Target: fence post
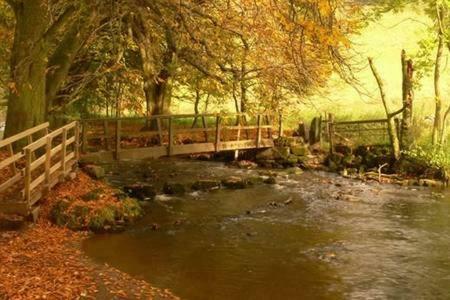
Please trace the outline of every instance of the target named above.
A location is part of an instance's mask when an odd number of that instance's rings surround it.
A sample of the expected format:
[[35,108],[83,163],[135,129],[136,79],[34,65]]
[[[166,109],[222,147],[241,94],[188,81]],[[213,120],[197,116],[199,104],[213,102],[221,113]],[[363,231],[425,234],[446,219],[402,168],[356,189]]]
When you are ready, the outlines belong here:
[[82,140],[81,151],[84,153],[88,152],[87,151],[87,123],[86,121],[82,121]]
[[[18,173],[16,161],[14,161],[11,166],[12,171],[15,176]],[[11,157],[14,156],[14,152],[13,145],[11,142],[8,146],[8,150],[9,154]]]
[[[162,128],[161,119],[158,117],[156,117],[156,121],[158,134],[159,140],[159,145],[161,146],[163,145],[163,141],[164,137]],[[148,123],[151,124],[151,121]]]
[[115,158],[116,160],[120,160],[121,142],[121,120],[119,119],[117,119],[116,126],[116,141]]
[[215,150],[217,153],[220,149],[221,131],[221,118],[222,117],[218,116],[216,118],[216,128],[215,145]]
[[80,158],[80,123],[78,122],[76,122],[75,131],[75,142],[74,146],[75,156],[76,161],[78,162]]
[[64,128],[62,134],[62,142],[61,159],[62,160],[61,162],[62,178],[63,180],[66,175],[66,165],[67,147],[66,143],[67,141],[67,130],[68,129]]
[[104,131],[104,136],[105,150],[108,151],[109,151],[109,133],[108,120],[104,120],[104,125],[103,123]]
[[281,112],[279,115],[279,129],[278,136],[279,138],[283,136],[283,118]]
[[50,176],[51,160],[51,156],[52,144],[53,138],[48,136],[46,139],[46,145],[45,164],[45,188],[47,192],[49,191],[50,187]]
[[330,154],[333,154],[334,152],[334,115],[330,113],[328,117],[328,121],[329,139],[330,150]]
[[26,203],[29,205],[31,201],[31,189],[30,191],[31,185],[31,171],[32,155],[32,151],[29,149],[25,149],[25,155],[26,163],[25,170],[24,185],[25,183],[24,190],[24,195]]
[[261,135],[261,124],[262,118],[261,120],[261,116],[260,113],[257,117],[257,131],[256,144],[256,148],[260,148],[261,140],[262,136]]
[[173,151],[174,135],[173,121],[173,117],[169,117],[169,137],[168,152],[168,156],[172,156],[173,155]]

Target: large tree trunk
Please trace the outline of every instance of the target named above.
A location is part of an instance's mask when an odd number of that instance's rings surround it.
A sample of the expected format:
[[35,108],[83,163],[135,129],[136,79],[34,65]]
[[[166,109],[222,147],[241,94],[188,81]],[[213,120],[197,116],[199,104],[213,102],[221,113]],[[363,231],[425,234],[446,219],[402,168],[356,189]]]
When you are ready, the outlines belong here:
[[400,137],[401,150],[409,150],[411,147],[414,141],[411,130],[412,129],[413,107],[414,94],[413,91],[413,77],[414,71],[413,64],[412,60],[407,60],[406,53],[403,49],[401,56],[402,66],[402,92],[403,112]]
[[432,144],[437,145],[441,143],[439,136],[442,131],[443,125],[442,120],[443,122],[442,111],[442,102],[440,85],[441,69],[442,60],[443,54],[444,43],[443,39],[443,35],[441,32],[439,35],[438,47],[435,64],[434,82],[435,96],[435,111],[433,128],[432,133]]
[[39,0],[27,0],[15,5],[14,8],[16,19],[16,24],[14,40],[11,59],[11,76],[13,84],[11,85],[6,122],[5,137],[8,137],[44,122],[46,118],[46,114],[45,80],[47,64],[47,55],[46,44],[43,38],[48,24],[48,17],[46,6]]
[[388,125],[388,134],[390,139],[392,152],[395,159],[398,160],[401,158],[400,144],[398,137],[394,117],[393,119],[393,114],[390,113],[387,102],[386,95],[383,82],[371,58],[369,58],[369,64],[371,68],[373,74],[377,82],[379,89],[381,98],[385,111],[387,117]]

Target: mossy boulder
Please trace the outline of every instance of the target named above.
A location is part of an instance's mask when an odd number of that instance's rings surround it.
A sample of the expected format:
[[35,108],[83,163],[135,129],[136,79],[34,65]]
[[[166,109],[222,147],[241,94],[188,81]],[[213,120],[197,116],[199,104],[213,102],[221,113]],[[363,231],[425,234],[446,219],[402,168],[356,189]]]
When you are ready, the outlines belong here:
[[136,184],[134,185],[125,186],[124,188],[124,192],[128,194],[131,198],[135,198],[142,201],[151,200],[152,200],[156,197],[157,193],[156,189],[153,185],[147,184]]
[[184,185],[179,183],[165,183],[163,189],[163,193],[169,195],[182,195],[186,193],[186,189]]
[[92,178],[97,180],[102,179],[105,177],[105,169],[99,166],[95,165],[87,165],[83,167],[83,171]]
[[87,201],[92,201],[100,199],[101,196],[104,192],[104,190],[100,188],[99,188],[91,191],[82,196],[81,195],[82,200]]
[[293,155],[300,156],[306,156],[310,154],[310,152],[307,145],[303,145],[297,144],[299,145],[292,146],[290,147],[290,151]]
[[114,231],[120,228],[125,224],[132,222],[138,218],[144,213],[138,201],[131,198],[127,198],[122,201],[117,202],[103,203],[100,205],[93,205],[89,202],[64,199],[57,201],[52,207],[50,216],[53,222],[60,226],[65,226],[73,230],[90,230],[95,232],[106,231]]

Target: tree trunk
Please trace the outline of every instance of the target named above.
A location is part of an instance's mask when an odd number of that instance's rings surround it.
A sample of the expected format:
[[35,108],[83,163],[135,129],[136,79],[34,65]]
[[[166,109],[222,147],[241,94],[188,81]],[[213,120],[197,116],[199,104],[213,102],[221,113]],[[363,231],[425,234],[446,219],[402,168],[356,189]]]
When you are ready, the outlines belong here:
[[371,68],[373,74],[377,82],[379,89],[381,98],[385,111],[387,117],[388,125],[388,134],[390,139],[392,152],[395,159],[399,161],[401,154],[400,147],[400,143],[398,137],[396,128],[395,121],[392,114],[390,113],[387,102],[386,95],[383,82],[371,58],[369,58],[369,64]]
[[[69,75],[69,71],[76,56],[84,44],[86,39],[91,31],[94,17],[95,17],[94,10],[87,10],[71,27],[66,33],[56,49],[49,59],[48,70],[46,77],[46,90],[47,112],[51,112],[53,108],[57,94],[64,85]],[[62,107],[65,103],[60,103]]]
[[443,127],[442,120],[442,102],[440,85],[441,69],[442,60],[443,54],[444,42],[442,32],[439,35],[438,47],[435,64],[434,82],[435,96],[435,112],[433,128],[432,133],[432,144],[437,145],[441,143],[441,141],[439,137]]
[[191,128],[195,128],[197,124],[198,120],[198,116],[200,112],[199,111],[199,106],[201,98],[200,92],[197,86],[195,93],[196,94],[194,106],[194,113],[195,115],[193,123],[191,127]]
[[405,150],[409,150],[413,143],[413,138],[411,130],[412,129],[413,105],[414,96],[413,89],[413,73],[414,75],[413,60],[406,60],[406,53],[403,49],[401,56],[402,68],[402,92],[403,112],[400,135],[400,139],[401,149]]
[[47,55],[46,44],[43,38],[48,24],[48,15],[45,5],[39,0],[28,0],[22,2],[14,7],[16,22],[14,41],[12,49],[11,64],[11,76],[13,84],[10,90],[6,122],[5,137],[11,136],[32,127],[43,123],[46,119],[46,113],[45,80],[47,65]]

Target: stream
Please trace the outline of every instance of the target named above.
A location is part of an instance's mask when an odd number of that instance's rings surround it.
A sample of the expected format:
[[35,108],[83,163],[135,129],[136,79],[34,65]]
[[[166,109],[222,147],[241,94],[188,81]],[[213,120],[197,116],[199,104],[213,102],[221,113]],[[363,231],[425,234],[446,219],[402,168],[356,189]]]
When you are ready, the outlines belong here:
[[[86,241],[83,246],[85,253],[97,262],[106,263],[138,278],[143,279],[160,288],[167,288],[183,299],[407,299],[450,299],[450,192],[414,187],[404,187],[348,180],[333,174],[317,172],[305,172],[301,174],[287,170],[278,170],[277,185],[262,184],[241,190],[218,190],[207,192],[192,192],[180,197],[164,195],[149,203],[148,212],[144,218],[123,233],[96,235]],[[106,166],[108,183],[118,187],[135,182],[163,183],[168,181],[189,184],[198,179],[223,178],[227,176],[255,176],[262,170],[244,170],[228,167],[221,163],[186,160],[157,160],[153,161],[123,161]]]

